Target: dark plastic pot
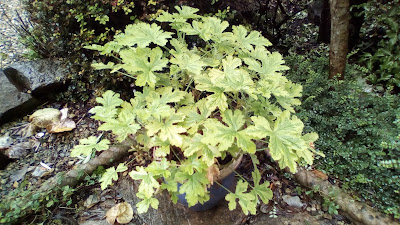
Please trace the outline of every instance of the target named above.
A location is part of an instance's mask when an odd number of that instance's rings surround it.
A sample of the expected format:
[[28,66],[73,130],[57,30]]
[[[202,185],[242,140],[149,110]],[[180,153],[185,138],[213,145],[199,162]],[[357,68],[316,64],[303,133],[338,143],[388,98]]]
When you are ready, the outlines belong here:
[[[207,189],[210,195],[210,199],[202,204],[199,203],[188,208],[194,211],[205,211],[217,206],[220,201],[223,200],[228,193],[227,189],[231,191],[233,192],[235,188],[236,184],[236,179],[235,175],[233,171],[237,168],[241,161],[242,157],[241,155],[237,160],[233,161],[228,167],[221,170],[220,175],[216,178],[217,182],[224,186],[226,189],[225,189],[215,182],[212,186]],[[186,194],[178,194],[178,202],[186,206],[189,206],[185,198]],[[182,184],[178,184],[178,191],[181,185]]]

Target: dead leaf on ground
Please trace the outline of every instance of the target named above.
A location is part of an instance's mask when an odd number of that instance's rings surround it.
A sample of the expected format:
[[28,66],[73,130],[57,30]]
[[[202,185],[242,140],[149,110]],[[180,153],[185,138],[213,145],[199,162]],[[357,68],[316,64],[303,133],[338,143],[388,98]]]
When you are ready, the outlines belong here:
[[51,124],[52,123],[60,121],[62,113],[61,114],[60,110],[52,108],[45,108],[36,111],[29,117],[29,121],[34,125],[41,128],[45,128]]
[[18,159],[28,154],[28,150],[33,148],[35,146],[35,142],[33,141],[25,141],[27,142],[22,142],[14,145],[5,151],[5,155],[6,155],[10,158]]
[[108,223],[112,225],[115,224],[116,219],[118,223],[121,224],[126,224],[130,222],[132,220],[133,216],[133,210],[130,204],[125,202],[123,202],[114,206],[106,212],[106,219]]
[[74,121],[68,118],[64,119],[66,120],[62,120],[55,123],[53,123],[46,127],[47,131],[50,133],[59,133],[63,132],[70,131],[76,128],[76,125]]
[[52,108],[44,108],[46,109],[42,109],[38,110],[32,114],[29,118],[29,120],[33,126],[36,126],[42,128],[46,128],[49,133],[59,133],[63,132],[70,131],[76,128],[76,125],[74,121],[68,118],[68,108],[64,108],[61,110],[56,109]]
[[36,132],[37,128],[38,127],[30,123],[29,123],[25,125],[20,129],[16,132],[16,134],[22,137],[26,137],[25,138],[33,136]]
[[323,180],[327,180],[328,178],[328,176],[326,174],[319,170],[314,169],[313,171],[312,169],[312,173]]

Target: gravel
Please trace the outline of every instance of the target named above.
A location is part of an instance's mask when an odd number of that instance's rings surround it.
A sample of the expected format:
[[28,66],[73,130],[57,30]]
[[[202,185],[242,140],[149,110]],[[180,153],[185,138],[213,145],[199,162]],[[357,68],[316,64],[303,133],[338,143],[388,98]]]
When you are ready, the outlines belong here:
[[18,61],[25,60],[23,55],[29,51],[25,47],[19,40],[19,37],[17,33],[10,24],[19,25],[18,16],[19,13],[23,19],[26,20],[27,16],[23,9],[23,4],[22,6],[21,0],[0,0],[0,68],[2,69],[6,67],[11,63]]

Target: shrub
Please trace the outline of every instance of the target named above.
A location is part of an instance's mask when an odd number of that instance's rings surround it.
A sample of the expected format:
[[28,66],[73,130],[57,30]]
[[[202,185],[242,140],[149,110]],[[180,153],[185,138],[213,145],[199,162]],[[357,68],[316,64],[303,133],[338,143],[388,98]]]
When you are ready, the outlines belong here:
[[299,117],[305,122],[305,132],[316,131],[320,137],[316,144],[317,149],[323,152],[327,157],[316,160],[316,165],[331,175],[341,179],[344,187],[349,188],[363,198],[387,213],[394,214],[397,219],[400,215],[399,207],[400,197],[398,192],[400,185],[398,181],[398,170],[392,168],[388,169],[381,165],[383,161],[399,160],[400,152],[380,145],[384,141],[389,142],[397,139],[398,130],[393,123],[396,114],[399,110],[399,97],[385,93],[381,94],[375,93],[372,87],[365,84],[363,80],[358,78],[362,74],[353,66],[349,64],[345,81],[328,80],[328,59],[317,55],[299,56],[287,56],[286,60],[291,69],[287,74],[288,78],[303,85],[302,105],[297,108]]
[[[298,105],[302,87],[290,81],[280,72],[287,69],[281,55],[266,49],[272,44],[257,31],[247,31],[244,26],[230,26],[228,22],[216,18],[196,15],[197,9],[185,6],[177,7],[177,13],[164,13],[155,20],[165,23],[164,29],[156,23],[138,23],[127,26],[124,32],[115,36],[114,40],[103,45],[92,45],[87,47],[110,57],[110,61],[92,64],[96,69],[110,69],[114,72],[120,71],[133,78],[137,87],[134,98],[124,102],[115,92],[106,91],[101,98],[95,99],[103,106],[95,106],[90,112],[96,114],[92,117],[103,122],[98,130],[110,130],[117,136],[116,140],[122,142],[133,135],[137,142],[133,147],[133,151],[149,153],[153,158],[152,162],[143,166],[138,166],[128,174],[135,180],[141,180],[137,195],[142,201],[137,204],[138,212],[146,212],[150,206],[154,208],[158,208],[158,201],[154,196],[158,189],[167,190],[171,195],[171,199],[176,202],[179,194],[185,194],[189,206],[205,202],[210,198],[207,187],[215,181],[224,165],[220,160],[240,159],[243,154],[250,154],[254,165],[259,163],[256,154],[256,143],[267,143],[270,155],[278,162],[281,168],[288,167],[292,173],[296,171],[298,162],[312,163],[314,150],[310,145],[318,136],[314,133],[303,134],[303,124],[294,114],[293,106]],[[235,192],[226,195],[230,210],[235,209],[237,200],[245,214],[256,214],[257,203],[261,200],[266,203],[273,197],[267,181],[261,182],[261,175],[258,169],[254,166],[253,179],[254,185],[250,185],[242,179],[238,182]],[[92,136],[84,140],[70,152],[72,156],[90,157],[94,147],[98,152],[107,149],[109,142]],[[128,170],[129,161],[107,169],[101,180],[103,189],[119,178],[117,173]],[[165,31],[168,27],[172,32]]]
[[45,58],[50,58],[63,59],[68,65],[67,79],[72,81],[69,87],[69,91],[63,96],[68,98],[75,97],[79,97],[87,99],[90,93],[87,89],[94,89],[93,86],[97,84],[101,84],[106,87],[109,84],[114,84],[120,80],[122,76],[112,78],[100,72],[93,71],[89,64],[94,60],[99,60],[99,55],[94,52],[83,48],[83,46],[93,44],[103,44],[111,40],[114,35],[136,19],[144,19],[162,5],[148,5],[148,1],[144,0],[111,0],[107,1],[101,0],[22,0],[27,11],[30,23],[25,23],[23,34],[23,41],[38,57]]
[[364,41],[364,43],[361,47],[363,55],[359,61],[372,72],[368,77],[370,82],[377,84],[377,83],[394,86],[400,87],[400,52],[399,37],[400,33],[399,29],[400,13],[400,9],[399,0],[392,0],[388,1],[370,1],[357,7],[364,7],[363,13],[366,21],[361,30]]

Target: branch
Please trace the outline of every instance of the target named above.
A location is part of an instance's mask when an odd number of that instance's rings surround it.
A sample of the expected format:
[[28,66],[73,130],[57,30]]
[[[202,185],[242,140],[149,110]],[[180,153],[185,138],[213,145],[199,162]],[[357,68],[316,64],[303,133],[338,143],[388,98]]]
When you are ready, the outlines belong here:
[[333,197],[328,193],[333,192],[338,194],[334,198],[335,203],[340,207],[340,210],[344,211],[346,215],[356,222],[367,225],[392,225],[399,224],[392,220],[389,216],[384,214],[377,211],[373,208],[364,203],[359,202],[355,200],[349,195],[347,194],[338,187],[332,185],[327,181],[322,180],[315,175],[311,172],[299,167],[297,172],[294,176],[298,182],[302,185],[312,189],[314,187],[319,186],[319,192],[324,196]]

